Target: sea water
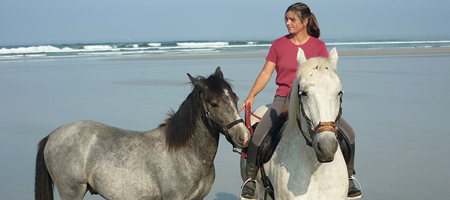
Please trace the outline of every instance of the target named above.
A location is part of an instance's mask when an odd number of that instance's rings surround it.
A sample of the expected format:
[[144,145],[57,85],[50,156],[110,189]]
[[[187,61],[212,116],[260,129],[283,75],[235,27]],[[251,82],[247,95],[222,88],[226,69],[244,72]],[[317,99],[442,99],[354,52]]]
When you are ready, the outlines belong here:
[[[241,41],[172,41],[113,43],[66,44],[52,44],[32,45],[10,46],[0,46],[0,61],[5,60],[21,60],[44,59],[96,57],[121,58],[138,57],[159,57],[170,56],[203,55],[234,54],[257,53],[267,53],[273,41],[274,40],[243,40]],[[384,40],[376,39],[352,40],[340,39],[323,39],[329,49],[336,47],[340,50],[388,49],[441,48],[450,48],[450,40],[394,40],[388,39]]]

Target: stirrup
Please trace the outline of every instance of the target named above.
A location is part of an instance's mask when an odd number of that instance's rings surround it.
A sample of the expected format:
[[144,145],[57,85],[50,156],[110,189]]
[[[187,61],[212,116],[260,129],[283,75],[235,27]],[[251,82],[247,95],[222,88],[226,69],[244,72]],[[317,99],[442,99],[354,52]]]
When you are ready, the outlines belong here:
[[361,194],[360,196],[352,197],[347,197],[347,200],[353,200],[362,198],[363,190],[361,185],[359,181],[352,175],[352,176],[348,179],[355,180],[358,185],[359,190],[360,188]]
[[[241,189],[239,194],[239,198],[246,200],[248,198],[244,198],[240,195],[242,195],[243,189],[247,183],[252,182],[256,183],[255,184],[255,194],[256,192],[257,186],[259,185],[258,181],[256,179],[248,178],[245,182],[244,180],[243,186],[242,184]],[[259,195],[258,193],[258,198],[256,199],[259,199]]]

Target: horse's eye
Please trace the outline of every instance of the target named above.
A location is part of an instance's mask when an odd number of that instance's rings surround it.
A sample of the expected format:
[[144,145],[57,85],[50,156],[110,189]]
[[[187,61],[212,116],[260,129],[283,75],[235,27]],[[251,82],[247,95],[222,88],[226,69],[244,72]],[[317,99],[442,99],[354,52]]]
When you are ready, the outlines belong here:
[[213,107],[219,107],[219,105],[215,103],[214,103],[209,104]]
[[307,92],[302,91],[300,92],[299,93],[299,97],[303,97],[302,96],[304,97],[307,96]]

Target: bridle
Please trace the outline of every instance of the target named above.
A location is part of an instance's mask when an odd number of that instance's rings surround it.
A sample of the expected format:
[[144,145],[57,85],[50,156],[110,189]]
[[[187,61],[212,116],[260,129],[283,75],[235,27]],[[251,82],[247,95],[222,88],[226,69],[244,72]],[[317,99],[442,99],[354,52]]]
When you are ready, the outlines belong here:
[[213,123],[217,126],[222,128],[218,131],[225,135],[227,141],[231,143],[234,150],[236,147],[236,145],[231,138],[231,137],[228,132],[229,129],[240,123],[244,123],[244,121],[242,118],[234,121],[228,124],[224,124],[220,122],[212,116],[203,99],[201,98],[205,113],[206,118],[209,120],[209,124],[212,126]]
[[338,114],[335,120],[336,121],[324,122],[319,122],[319,123],[315,129],[313,129],[313,124],[311,120],[306,114],[304,110],[304,107],[301,98],[302,94],[301,91],[298,95],[299,100],[301,109],[301,112],[306,121],[309,135],[309,137],[306,135],[302,128],[301,123],[301,118],[300,120],[297,116],[297,123],[300,130],[308,146],[312,147],[312,142],[311,140],[316,133],[320,133],[324,131],[330,131],[335,133],[335,136],[337,136],[339,127],[338,127],[340,116],[341,118],[342,112],[342,102],[343,90],[340,94],[340,106]]

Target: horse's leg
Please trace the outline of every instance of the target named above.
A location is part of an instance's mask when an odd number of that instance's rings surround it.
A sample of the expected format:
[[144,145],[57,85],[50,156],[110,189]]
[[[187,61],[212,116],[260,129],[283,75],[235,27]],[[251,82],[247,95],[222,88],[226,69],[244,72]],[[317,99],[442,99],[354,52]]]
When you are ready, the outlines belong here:
[[87,190],[87,184],[80,184],[67,182],[64,184],[57,184],[58,191],[62,200],[82,200]]
[[[47,144],[48,136],[40,141],[39,146],[36,162],[36,171],[35,194],[35,199],[53,200],[53,181],[50,175],[50,173],[47,167],[47,164],[44,159],[44,150]],[[86,192],[87,184],[80,184],[76,185],[78,181],[71,181],[67,171],[58,171],[62,169],[60,169],[55,172],[53,172],[53,176],[56,173],[62,175],[57,177],[62,177],[55,180],[54,181],[62,200],[83,199]],[[52,166],[51,161],[49,166]]]
[[[87,191],[87,187],[88,181],[85,177],[86,177],[85,172],[79,167],[77,167],[78,162],[62,162],[57,164],[53,164],[52,173],[52,177],[56,177],[53,180],[57,188],[61,198],[61,200],[82,200],[85,195]],[[58,160],[53,160],[54,163]]]

